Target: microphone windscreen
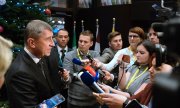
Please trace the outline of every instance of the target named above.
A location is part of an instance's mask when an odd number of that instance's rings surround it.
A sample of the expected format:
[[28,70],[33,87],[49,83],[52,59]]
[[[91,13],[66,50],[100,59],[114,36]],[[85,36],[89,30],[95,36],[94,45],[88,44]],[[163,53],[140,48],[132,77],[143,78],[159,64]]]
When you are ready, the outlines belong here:
[[82,67],[83,64],[79,59],[75,58],[74,57],[72,61],[74,64],[81,65]]
[[91,66],[87,65],[88,66],[84,66],[84,69],[87,71],[94,77],[96,76],[96,72],[95,71]]
[[90,86],[93,84],[94,80],[94,78],[87,72],[80,72],[78,75],[78,79],[80,79],[85,85]]
[[78,74],[78,78],[87,86],[93,91],[99,93],[104,93],[104,92],[97,84],[94,80],[94,78],[87,72],[81,72]]

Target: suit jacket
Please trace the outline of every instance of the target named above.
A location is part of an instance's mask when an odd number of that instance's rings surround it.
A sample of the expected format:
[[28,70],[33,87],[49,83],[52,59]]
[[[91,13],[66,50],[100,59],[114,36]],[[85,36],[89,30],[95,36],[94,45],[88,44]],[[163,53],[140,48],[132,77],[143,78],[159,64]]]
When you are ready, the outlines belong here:
[[[56,87],[57,91],[61,91],[63,88],[64,90],[65,84],[61,79],[60,75],[58,73],[59,71],[58,66],[62,66],[62,61],[60,60],[58,51],[57,46],[55,46],[51,49],[51,53],[49,57],[47,57],[47,61],[48,67],[49,68],[52,79],[54,86],[58,86]],[[69,49],[68,47],[68,51],[71,51],[70,47]]]
[[54,88],[52,84],[46,62],[45,62],[43,57],[41,60],[44,61],[43,67],[44,65],[44,70],[46,74],[46,79],[44,76],[40,67],[39,65],[34,62],[32,58],[24,51],[24,50],[20,52],[11,65],[6,75],[6,83],[8,96],[10,104],[10,107],[15,108],[33,108],[44,100],[45,100],[55,95]]
[[[77,65],[72,62],[72,59],[75,58],[87,59],[86,55],[80,55],[80,57],[78,56],[77,51],[78,50],[74,50],[69,52],[65,55],[65,56],[63,64],[64,68],[70,71],[70,76],[71,76],[69,80],[70,85],[69,83],[68,94],[68,102],[73,105],[80,106],[91,106],[95,104],[97,104],[97,102],[95,98],[92,94],[92,91],[77,78],[77,74],[79,73],[82,68],[82,66]],[[98,57],[99,55],[100,54],[96,51],[94,51],[90,50],[89,52],[89,56],[90,54],[94,59],[94,57]]]
[[[98,59],[98,60],[104,63],[108,63],[112,60],[115,55],[117,51],[115,51],[111,48],[105,48],[103,51],[101,56],[96,58]],[[117,84],[118,78],[119,66],[118,65],[110,72],[114,75],[114,79],[113,82],[106,81],[102,81],[105,83],[111,86],[112,87],[116,86]]]
[[97,59],[104,63],[109,63],[113,58],[117,51],[115,51],[111,48],[105,48],[103,51],[101,56],[99,57],[97,57]]

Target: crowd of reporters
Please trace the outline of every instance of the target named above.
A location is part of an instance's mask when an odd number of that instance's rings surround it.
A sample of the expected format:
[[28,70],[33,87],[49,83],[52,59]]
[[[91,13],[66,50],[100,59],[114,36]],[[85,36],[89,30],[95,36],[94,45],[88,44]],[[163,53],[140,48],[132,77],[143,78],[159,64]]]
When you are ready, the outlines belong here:
[[[97,51],[89,50],[93,45],[93,35],[91,31],[87,30],[80,33],[78,43],[78,47],[75,49],[69,49],[68,46],[69,36],[67,30],[63,29],[58,31],[55,37],[53,37],[53,32],[49,24],[39,20],[34,20],[29,22],[26,28],[25,45],[24,49],[13,61],[9,69],[8,68],[11,62],[12,56],[10,53],[8,60],[8,63],[1,63],[4,68],[1,68],[2,73],[0,77],[3,79],[6,71],[6,83],[7,91],[10,107],[15,108],[37,107],[43,101],[50,98],[59,93],[60,93],[65,97],[66,101],[55,107],[68,108],[112,108],[131,108],[152,107],[153,93],[152,93],[155,77],[158,77],[158,73],[169,74],[172,72],[173,68],[177,66],[179,62],[178,59],[170,62],[166,45],[160,44],[160,40],[158,37],[158,32],[154,31],[151,27],[146,35],[145,31],[140,27],[133,27],[129,29],[128,37],[129,47],[123,49],[123,42],[120,32],[115,32],[109,33],[108,37],[109,47],[104,50],[101,56]],[[0,42],[7,47],[0,47],[0,50],[10,49],[10,45],[4,42]],[[80,63],[73,62],[74,59],[78,59]],[[42,61],[42,65],[38,64]],[[3,64],[7,64],[7,66],[3,66]],[[3,52],[8,54],[10,52]],[[2,60],[5,57],[1,57]]]

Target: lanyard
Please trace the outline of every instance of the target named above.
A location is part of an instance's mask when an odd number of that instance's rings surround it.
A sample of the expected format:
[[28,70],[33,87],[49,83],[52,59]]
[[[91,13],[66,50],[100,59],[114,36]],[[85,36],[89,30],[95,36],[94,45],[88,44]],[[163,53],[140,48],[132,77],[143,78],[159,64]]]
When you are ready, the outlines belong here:
[[126,87],[126,89],[129,89],[130,85],[138,78],[141,76],[147,71],[148,67],[146,67],[143,72],[139,75],[137,77],[138,72],[139,74],[140,69],[138,68],[135,73],[134,73],[132,77],[128,83]]
[[133,52],[130,46],[127,48],[131,51],[132,51],[133,55],[132,60],[135,61],[136,61],[137,58],[136,57]]
[[[77,49],[77,55],[80,60],[82,60],[79,49]],[[89,54],[89,50],[87,54],[88,56]]]

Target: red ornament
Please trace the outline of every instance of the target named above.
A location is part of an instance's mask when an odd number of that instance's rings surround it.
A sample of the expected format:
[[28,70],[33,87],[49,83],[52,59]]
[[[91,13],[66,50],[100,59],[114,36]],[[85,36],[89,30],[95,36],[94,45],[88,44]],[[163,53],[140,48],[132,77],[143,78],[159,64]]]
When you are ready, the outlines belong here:
[[45,11],[45,12],[47,15],[51,15],[51,11],[48,7]]
[[4,30],[4,29],[0,24],[0,32],[1,34]]

